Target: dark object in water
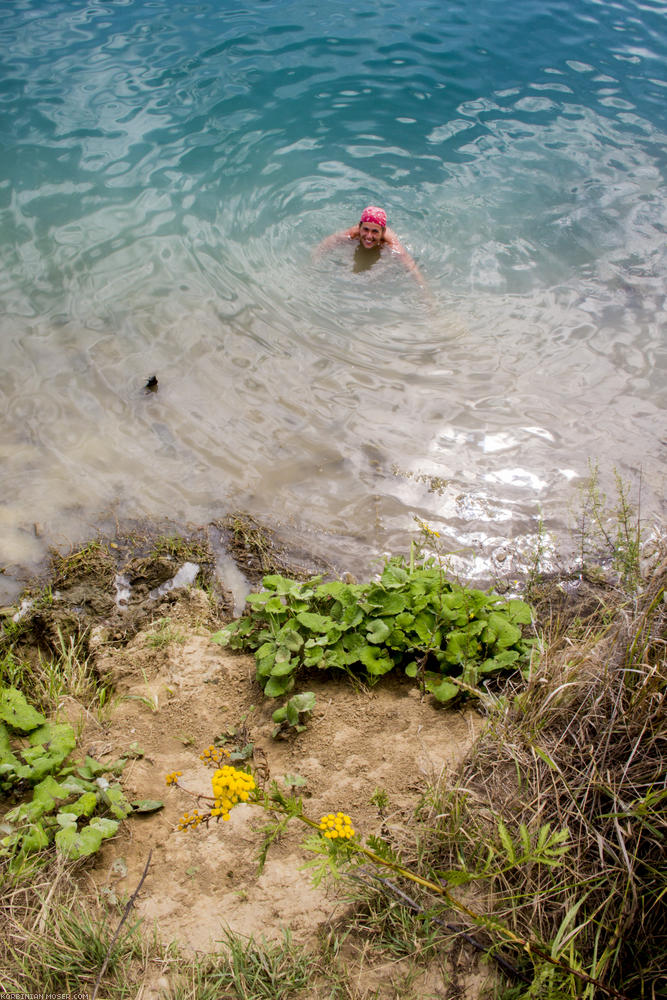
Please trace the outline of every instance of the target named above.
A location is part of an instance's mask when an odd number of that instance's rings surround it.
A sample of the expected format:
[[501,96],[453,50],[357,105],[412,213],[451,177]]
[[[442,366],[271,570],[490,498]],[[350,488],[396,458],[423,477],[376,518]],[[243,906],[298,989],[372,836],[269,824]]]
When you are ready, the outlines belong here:
[[157,392],[158,388],[158,379],[155,374],[148,377],[144,387],[146,392]]

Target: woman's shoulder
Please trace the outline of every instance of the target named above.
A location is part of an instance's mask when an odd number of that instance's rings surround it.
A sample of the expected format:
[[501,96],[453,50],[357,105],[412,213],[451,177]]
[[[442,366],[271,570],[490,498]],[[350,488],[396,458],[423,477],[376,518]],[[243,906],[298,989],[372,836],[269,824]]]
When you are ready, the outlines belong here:
[[402,251],[403,248],[395,232],[391,228],[387,227],[384,234],[383,243],[388,246],[393,250]]

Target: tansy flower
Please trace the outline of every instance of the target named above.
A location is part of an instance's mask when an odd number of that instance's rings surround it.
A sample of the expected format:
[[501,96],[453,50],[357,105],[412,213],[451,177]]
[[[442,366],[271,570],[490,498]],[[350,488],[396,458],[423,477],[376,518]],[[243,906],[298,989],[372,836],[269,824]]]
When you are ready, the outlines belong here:
[[221,816],[224,821],[229,820],[230,809],[239,802],[247,802],[251,794],[257,787],[253,776],[245,771],[238,770],[229,764],[215,772],[212,778],[212,788],[215,801],[212,815]]
[[174,785],[178,784],[178,778],[183,775],[181,771],[175,771],[170,773],[166,777],[166,782],[167,786]]
[[229,751],[223,748],[211,744],[200,756],[201,760],[207,763],[218,763],[225,757],[229,757]]
[[192,814],[185,813],[179,822],[178,829],[181,830],[186,830],[192,827],[197,827],[204,819],[204,815],[203,817],[196,808]]
[[319,824],[319,828],[322,832],[325,838],[333,840],[340,839],[352,839],[355,833],[350,817],[340,811],[335,814],[331,813],[322,817]]

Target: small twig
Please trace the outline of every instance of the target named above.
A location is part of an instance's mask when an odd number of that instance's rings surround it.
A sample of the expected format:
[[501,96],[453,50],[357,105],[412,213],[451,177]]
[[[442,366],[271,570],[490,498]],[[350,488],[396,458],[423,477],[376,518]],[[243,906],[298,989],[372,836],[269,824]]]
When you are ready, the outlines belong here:
[[123,925],[126,920],[143,884],[147,875],[152,855],[152,848],[149,852],[143,873],[137,886],[125,906],[123,914],[115,933],[109,946],[101,969],[96,980],[92,996],[92,1000],[96,1000],[97,995],[101,980],[106,970],[113,949]]

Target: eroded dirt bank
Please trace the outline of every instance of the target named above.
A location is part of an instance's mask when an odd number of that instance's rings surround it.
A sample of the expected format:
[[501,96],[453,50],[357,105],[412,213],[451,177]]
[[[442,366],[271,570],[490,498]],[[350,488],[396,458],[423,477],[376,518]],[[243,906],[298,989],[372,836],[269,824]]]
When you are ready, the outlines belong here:
[[[178,605],[171,620],[175,639],[160,649],[150,645],[155,631],[141,631],[125,648],[99,652],[98,668],[114,682],[115,698],[104,722],[85,727],[91,750],[117,757],[135,743],[144,755],[127,766],[123,781],[131,798],[163,798],[165,810],[124,824],[119,836],[105,847],[93,874],[97,886],[126,894],[138,882],[150,849],[154,850],[151,869],[138,908],[164,939],[175,938],[191,948],[207,950],[225,927],[244,933],[279,938],[287,927],[300,939],[312,939],[338,906],[323,887],[315,891],[302,867],[307,858],[300,845],[304,828],[295,823],[270,853],[263,873],[257,878],[256,856],[262,841],[263,812],[255,806],[235,809],[229,822],[184,833],[175,829],[180,815],[193,807],[193,799],[180,789],[165,790],[165,774],[176,769],[183,771],[182,783],[195,792],[210,791],[210,772],[197,755],[219,735],[240,729],[237,742],[253,743],[255,763],[283,786],[285,775],[300,775],[308,813],[314,818],[341,809],[349,813],[362,837],[381,832],[399,837],[402,825],[410,823],[427,780],[462,759],[481,723],[477,713],[442,710],[407,683],[388,680],[370,690],[343,681],[312,679],[308,686],[317,696],[316,708],[305,732],[288,740],[272,740],[274,702],[265,698],[254,680],[255,665],[252,657],[226,652],[209,641],[207,596],[194,588]],[[386,792],[390,803],[381,813],[371,800],[378,789]]]
[[[148,874],[135,906],[146,932],[191,954],[216,950],[226,931],[278,941],[288,930],[295,941],[316,951],[333,926],[345,934],[351,911],[340,888],[324,883],[316,888],[304,866],[310,857],[302,846],[306,828],[294,822],[271,848],[263,871],[258,875],[257,859],[266,817],[258,807],[237,807],[228,821],[184,833],[176,828],[181,815],[195,806],[197,793],[209,793],[211,772],[198,758],[201,751],[222,736],[231,750],[252,747],[251,761],[264,777],[286,788],[296,775],[308,815],[315,819],[339,809],[349,813],[362,840],[375,833],[400,845],[428,783],[463,759],[483,721],[474,710],[445,710],[406,679],[387,677],[373,688],[315,673],[304,686],[316,694],[316,707],[305,731],[286,739],[273,739],[275,701],[265,698],[255,679],[254,658],[224,650],[210,641],[211,634],[234,615],[235,595],[215,581],[215,555],[209,536],[136,538],[93,544],[67,556],[54,555],[49,584],[34,588],[18,620],[5,609],[5,628],[25,656],[32,657],[76,647],[96,680],[96,698],[86,703],[63,696],[58,714],[76,725],[78,751],[106,762],[130,755],[121,779],[128,800],[161,799],[165,808],[151,814],[130,816],[82,872],[82,890],[115,909],[131,897],[152,851]],[[399,983],[411,979],[419,995],[441,995],[449,976],[440,964],[390,958],[365,940],[348,941],[348,971],[358,996],[400,996]],[[229,549],[245,585],[257,584],[264,572],[278,569],[296,576],[314,568],[290,561],[259,526],[244,521],[226,526]],[[169,995],[168,975],[158,973],[142,989],[142,1000]],[[167,772],[182,770],[182,784],[194,794],[164,786]],[[183,566],[192,567],[184,581]]]

